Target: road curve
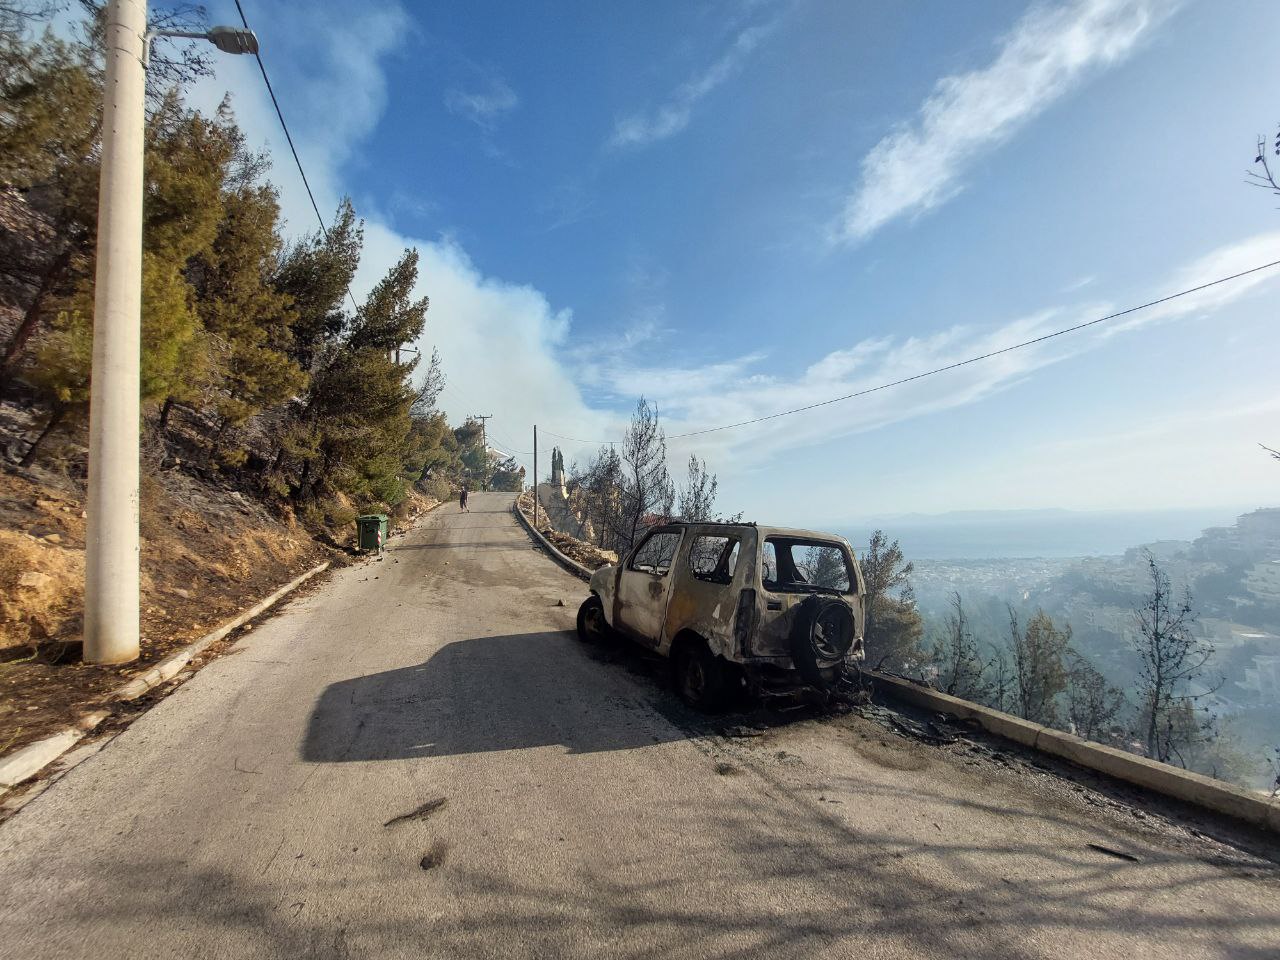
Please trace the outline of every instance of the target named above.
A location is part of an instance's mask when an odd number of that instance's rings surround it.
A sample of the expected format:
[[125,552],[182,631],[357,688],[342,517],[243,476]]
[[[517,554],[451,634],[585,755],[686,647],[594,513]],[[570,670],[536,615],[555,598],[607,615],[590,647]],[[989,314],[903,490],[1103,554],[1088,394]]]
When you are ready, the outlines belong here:
[[861,717],[802,722],[750,739],[726,739],[682,712],[648,670],[581,649],[569,631],[584,586],[535,550],[509,514],[510,495],[474,493],[468,514],[449,504],[392,545],[383,558],[346,569],[254,631],[0,828],[0,954],[8,958],[117,957],[681,957],[1253,958],[1280,956],[1280,884],[1267,866],[1241,867],[1041,781],[903,741]]

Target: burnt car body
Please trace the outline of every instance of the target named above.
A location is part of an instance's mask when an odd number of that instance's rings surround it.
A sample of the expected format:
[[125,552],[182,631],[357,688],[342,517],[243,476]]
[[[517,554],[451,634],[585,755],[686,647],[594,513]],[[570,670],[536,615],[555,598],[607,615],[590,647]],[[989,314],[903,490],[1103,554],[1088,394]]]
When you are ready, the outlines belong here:
[[864,585],[855,554],[843,538],[830,534],[752,524],[676,522],[653,527],[617,564],[598,569],[590,580],[590,594],[578,614],[579,635],[588,642],[616,632],[671,659],[675,688],[688,703],[710,710],[722,704],[734,688],[744,686],[755,696],[792,695],[799,689],[830,690],[844,677],[847,666],[863,658]]

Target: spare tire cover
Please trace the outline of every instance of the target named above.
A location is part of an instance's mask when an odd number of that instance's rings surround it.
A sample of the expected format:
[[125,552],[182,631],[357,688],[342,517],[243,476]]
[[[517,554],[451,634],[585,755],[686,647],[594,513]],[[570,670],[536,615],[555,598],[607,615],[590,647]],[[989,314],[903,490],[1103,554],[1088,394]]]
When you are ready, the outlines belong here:
[[792,658],[798,671],[807,682],[816,686],[826,685],[822,671],[842,662],[852,646],[854,638],[854,621],[851,609],[843,600],[830,596],[812,595],[799,606],[791,639]]

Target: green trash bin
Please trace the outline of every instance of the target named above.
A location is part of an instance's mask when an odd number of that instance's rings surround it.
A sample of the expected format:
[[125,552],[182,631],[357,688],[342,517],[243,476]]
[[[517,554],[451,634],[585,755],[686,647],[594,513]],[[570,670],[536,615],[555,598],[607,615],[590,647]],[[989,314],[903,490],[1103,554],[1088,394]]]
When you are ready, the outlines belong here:
[[363,551],[370,550],[380,552],[386,542],[388,534],[388,515],[380,514],[360,515],[357,519],[358,535],[358,548]]

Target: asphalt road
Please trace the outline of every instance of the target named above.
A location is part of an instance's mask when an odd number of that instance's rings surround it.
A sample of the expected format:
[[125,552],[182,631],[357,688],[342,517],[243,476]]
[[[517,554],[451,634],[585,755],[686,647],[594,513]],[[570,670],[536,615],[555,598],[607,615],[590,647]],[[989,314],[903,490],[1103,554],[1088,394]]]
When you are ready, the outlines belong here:
[[[1215,957],[1249,960],[1280,957],[1280,887],[1273,870],[1214,853],[1065,784],[900,740],[868,719],[807,720],[748,739],[728,739],[683,712],[642,663],[585,651],[568,631],[585,587],[534,550],[508,513],[511,496],[475,494],[469,515],[444,506],[377,560],[348,568],[246,637],[0,827],[0,954],[7,958],[113,957],[967,957]],[[442,798],[445,804],[414,819],[394,819]],[[1130,854],[1124,860],[1088,844]]]

